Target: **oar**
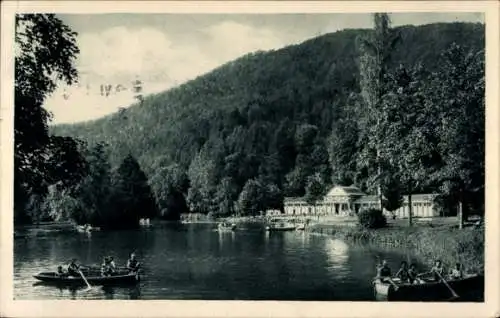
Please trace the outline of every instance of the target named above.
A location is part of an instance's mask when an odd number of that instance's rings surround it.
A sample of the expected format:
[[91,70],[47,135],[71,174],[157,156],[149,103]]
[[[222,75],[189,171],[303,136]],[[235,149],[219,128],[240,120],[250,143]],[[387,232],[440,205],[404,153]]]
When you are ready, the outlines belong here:
[[87,285],[88,286],[87,290],[93,289],[92,288],[92,287],[89,283],[80,269],[79,268],[79,272],[84,281]]
[[453,297],[455,298],[459,298],[459,296],[451,287],[448,283],[442,276],[439,272],[436,271],[436,272],[439,277],[452,293]]
[[[387,279],[397,292],[397,290],[399,289],[399,285],[398,287],[396,283],[395,285],[395,283],[391,278],[387,278]],[[379,281],[383,282],[381,277],[376,277],[373,281],[374,284],[377,280],[381,280]]]
[[400,288],[394,283],[394,281],[390,278],[389,277],[387,278],[388,280],[394,288],[396,291]]

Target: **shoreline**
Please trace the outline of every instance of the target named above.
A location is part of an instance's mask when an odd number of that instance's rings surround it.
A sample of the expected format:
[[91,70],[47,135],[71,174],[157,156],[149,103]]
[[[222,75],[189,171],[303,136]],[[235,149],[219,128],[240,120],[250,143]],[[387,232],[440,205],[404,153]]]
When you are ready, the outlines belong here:
[[484,227],[477,228],[473,226],[468,226],[462,229],[458,229],[455,217],[428,219],[424,218],[420,219],[416,218],[412,227],[406,225],[407,220],[401,219],[396,221],[388,220],[388,224],[385,228],[371,230],[361,228],[357,223],[355,218],[346,217],[333,221],[328,218],[279,216],[260,216],[258,217],[230,217],[217,220],[231,222],[238,224],[245,223],[264,223],[271,218],[279,219],[285,222],[295,221],[303,223],[310,222],[305,228],[304,232],[311,234],[341,239],[348,243],[377,246],[382,248],[399,249],[405,252],[407,251],[430,266],[439,258],[447,268],[454,266],[457,262],[461,263],[465,271],[476,273],[484,273],[484,265],[485,243]]
[[414,226],[410,228],[393,228],[389,227],[376,230],[368,230],[358,227],[345,227],[320,224],[315,224],[305,229],[305,231],[312,234],[341,239],[349,243],[368,245],[406,250],[427,263],[432,264],[436,259],[440,259],[447,268],[453,267],[456,262],[461,263],[465,271],[475,273],[484,272],[484,228],[472,228],[459,229],[447,226],[434,227],[424,226]]

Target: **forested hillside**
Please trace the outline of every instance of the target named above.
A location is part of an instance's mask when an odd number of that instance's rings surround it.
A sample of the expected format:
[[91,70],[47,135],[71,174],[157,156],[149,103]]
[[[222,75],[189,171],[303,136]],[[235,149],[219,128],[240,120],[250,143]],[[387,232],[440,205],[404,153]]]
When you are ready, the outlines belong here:
[[[281,208],[283,196],[304,196],[312,202],[334,183],[355,184],[368,191],[373,191],[369,170],[360,168],[357,151],[362,147],[363,121],[367,114],[360,95],[358,38],[373,31],[365,30],[345,30],[312,39],[300,44],[273,51],[249,54],[169,91],[145,98],[143,103],[95,121],[71,125],[60,125],[51,128],[53,135],[76,137],[90,143],[105,142],[109,150],[111,166],[118,167],[129,153],[136,158],[147,176],[163,217],[170,218],[187,211],[228,215],[238,210],[253,213],[268,208]],[[414,123],[425,123],[423,116],[433,114],[433,105],[448,105],[450,128],[455,121],[451,110],[472,91],[477,92],[477,99],[484,95],[484,37],[484,24],[454,23],[398,27],[401,41],[393,50],[390,64],[393,105],[406,102],[406,108],[400,108],[403,115],[415,112]],[[443,152],[431,154],[436,157],[430,173],[436,176],[433,182],[417,183],[413,191],[441,191],[449,178],[443,177],[446,153],[451,156],[451,145],[444,146],[440,140],[426,136]],[[484,98],[483,104],[467,105],[460,122],[481,125],[484,115]],[[463,172],[470,179],[466,189],[476,189],[484,176],[484,159],[479,156],[472,166],[483,167],[483,176],[476,170]],[[413,99],[428,108],[411,107],[412,102],[400,93],[405,84],[423,99]],[[475,136],[455,141],[472,146],[484,141],[484,121],[483,132],[474,130]],[[437,135],[437,121],[443,119],[444,112],[439,112],[426,128]],[[469,128],[455,127],[454,135],[449,131],[447,137],[454,138]],[[454,74],[462,77],[460,83],[447,81]],[[456,95],[456,88],[462,89],[464,95]],[[421,83],[416,89],[413,82]],[[448,102],[455,95],[457,100]]]

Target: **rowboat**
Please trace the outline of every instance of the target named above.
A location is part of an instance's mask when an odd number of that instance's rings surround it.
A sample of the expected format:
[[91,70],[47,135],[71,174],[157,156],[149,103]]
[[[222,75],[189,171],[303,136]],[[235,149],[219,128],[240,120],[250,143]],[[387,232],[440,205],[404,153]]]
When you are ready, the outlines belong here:
[[236,230],[236,224],[219,223],[218,226],[218,231],[222,232],[225,231],[232,231]]
[[98,227],[92,227],[91,225],[87,224],[85,225],[78,225],[76,226],[76,230],[81,233],[88,233],[94,231],[98,231],[101,229]]
[[[100,285],[104,286],[109,285],[132,284],[137,283],[140,279],[139,273],[130,273],[126,271],[119,271],[117,274],[109,276],[102,276],[98,271],[92,272],[87,275],[84,274],[89,284],[94,285]],[[55,272],[42,272],[33,276],[42,282],[60,285],[84,285],[86,284],[82,276],[72,276],[60,275]]]
[[292,224],[282,223],[276,223],[274,224],[270,224],[266,226],[266,231],[292,231],[296,229],[296,226]]
[[[421,283],[414,284],[406,283],[402,283],[398,278],[393,278],[394,285],[389,282],[383,282],[379,279],[374,280],[374,290],[376,298],[380,300],[405,301],[438,301],[449,300],[453,298],[453,294],[443,281],[431,281],[427,280]],[[446,281],[456,294],[461,297],[484,291],[484,275],[473,274],[475,275],[468,275],[461,279],[451,279]]]
[[305,224],[301,223],[302,224],[297,224],[296,226],[296,230],[301,231],[305,230]]

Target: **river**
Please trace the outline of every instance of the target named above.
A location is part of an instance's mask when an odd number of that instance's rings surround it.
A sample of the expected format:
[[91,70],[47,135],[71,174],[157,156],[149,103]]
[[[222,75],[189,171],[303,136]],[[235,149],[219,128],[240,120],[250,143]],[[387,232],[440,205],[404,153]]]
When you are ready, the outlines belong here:
[[[302,232],[280,232],[270,233],[254,228],[223,233],[216,232],[213,224],[160,224],[147,228],[130,231],[79,233],[72,231],[49,231],[35,228],[20,230],[14,241],[14,299],[192,299],[215,300],[323,300],[366,301],[375,299],[371,283],[375,273],[375,266],[380,258],[385,258],[395,271],[401,260],[414,261],[407,256],[390,251],[367,247],[349,245],[339,240]],[[139,284],[134,287],[115,287],[111,288],[95,287],[88,291],[35,284],[33,275],[41,271],[53,271],[62,263],[66,263],[72,258],[77,258],[82,264],[98,264],[103,256],[112,255],[118,265],[124,265],[130,251],[136,251],[138,258],[144,265],[144,273]]]

